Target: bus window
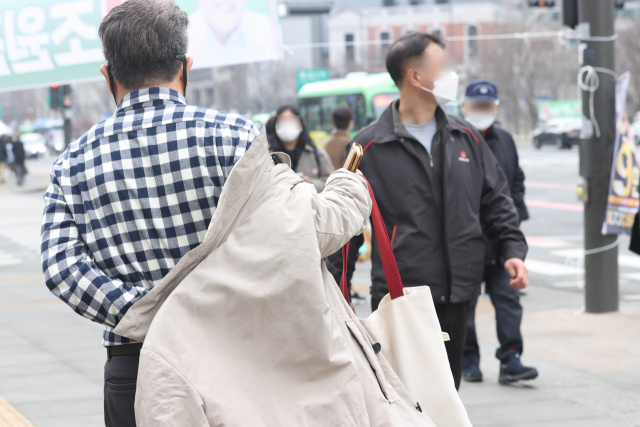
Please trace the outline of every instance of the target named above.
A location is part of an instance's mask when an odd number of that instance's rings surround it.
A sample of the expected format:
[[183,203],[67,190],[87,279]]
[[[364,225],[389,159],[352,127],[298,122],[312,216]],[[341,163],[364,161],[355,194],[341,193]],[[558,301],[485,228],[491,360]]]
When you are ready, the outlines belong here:
[[351,94],[347,95],[342,95],[300,99],[301,114],[305,120],[310,131],[315,131],[330,132],[333,128],[331,117],[332,110],[340,106],[348,106],[353,111],[354,117],[354,126],[353,130],[356,131],[364,127],[367,123],[365,97],[361,94]]
[[386,108],[395,100],[399,98],[399,92],[393,93],[386,93],[375,95],[372,101],[372,110],[376,120],[380,117]]

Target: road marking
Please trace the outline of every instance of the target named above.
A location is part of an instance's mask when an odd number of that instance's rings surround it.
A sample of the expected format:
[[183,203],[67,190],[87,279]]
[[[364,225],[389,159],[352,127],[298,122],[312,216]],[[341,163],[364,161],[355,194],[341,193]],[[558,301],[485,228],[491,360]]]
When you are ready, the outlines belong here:
[[544,237],[532,236],[526,236],[527,245],[531,247],[550,248],[573,247],[577,245],[572,242],[567,242],[560,239]]
[[631,294],[633,295],[629,295],[623,296],[623,300],[630,301],[640,301],[640,294]]
[[[640,269],[640,256],[635,255],[623,254],[618,254],[618,264],[621,266]],[[551,255],[562,257],[578,259],[584,259],[584,250],[577,248],[573,249],[560,250],[550,251]],[[635,280],[640,280],[640,276],[636,276],[639,277]]]
[[0,395],[0,427],[34,427],[32,423],[30,422],[19,412]]
[[525,204],[529,207],[537,207],[558,210],[572,211],[579,212],[583,212],[584,206],[580,204],[570,203],[551,202],[547,201],[526,199]]
[[578,275],[582,273],[584,269],[581,269],[563,264],[532,259],[526,259],[525,264],[529,271],[538,274],[549,276]]
[[576,190],[577,185],[573,184],[563,184],[555,183],[539,182],[535,182],[525,181],[525,186],[528,188],[532,188],[555,189]]

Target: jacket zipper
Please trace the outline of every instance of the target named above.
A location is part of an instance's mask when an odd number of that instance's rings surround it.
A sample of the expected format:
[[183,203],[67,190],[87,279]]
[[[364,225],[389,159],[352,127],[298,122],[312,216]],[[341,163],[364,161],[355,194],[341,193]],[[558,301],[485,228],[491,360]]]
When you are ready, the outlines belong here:
[[[440,195],[441,211],[439,216],[442,233],[442,241],[443,245],[445,266],[447,282],[447,290],[446,294],[449,300],[440,302],[447,302],[451,300],[452,286],[452,276],[448,245],[446,228],[445,213],[445,167],[444,169],[445,161],[445,146],[446,138],[442,138],[442,132],[435,134],[434,138],[440,138],[441,160],[441,167],[442,171],[441,184],[442,190]],[[431,171],[433,176],[433,156],[430,156]],[[434,180],[431,179],[432,192],[439,190],[434,188]]]

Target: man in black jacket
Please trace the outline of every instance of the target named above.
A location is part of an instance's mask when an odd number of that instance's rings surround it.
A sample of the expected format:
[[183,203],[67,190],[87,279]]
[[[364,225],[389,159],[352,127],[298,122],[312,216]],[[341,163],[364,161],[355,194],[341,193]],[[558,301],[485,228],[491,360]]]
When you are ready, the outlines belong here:
[[[442,330],[450,335],[451,340],[445,343],[455,383],[459,386],[468,315],[471,301],[478,295],[482,279],[485,246],[483,232],[493,241],[500,242],[504,267],[510,275],[512,287],[523,288],[528,285],[528,273],[523,261],[527,251],[525,239],[518,227],[518,215],[509,193],[508,183],[495,158],[477,130],[460,118],[448,117],[438,105],[456,99],[458,81],[456,73],[446,72],[447,58],[441,41],[433,35],[412,32],[392,44],[386,59],[387,69],[400,90],[400,99],[389,106],[378,120],[362,130],[354,139],[366,149],[360,168],[374,191],[394,249],[404,286],[430,286]],[[381,299],[388,291],[376,242],[374,237],[372,256],[372,309],[376,309]],[[338,253],[327,263],[335,278],[339,279],[342,263]],[[354,270],[355,257],[349,256],[348,270]],[[361,244],[361,238],[351,243],[355,252]]]
[[[520,328],[522,317],[522,307],[519,301],[519,291],[509,285],[510,277],[502,267],[499,245],[487,241],[483,279],[496,313],[497,334],[500,344],[495,356],[501,361],[499,382],[505,383],[536,378],[539,374],[535,368],[523,366],[520,359],[523,349],[523,342]],[[468,85],[463,104],[463,111],[465,119],[481,132],[491,150],[495,156],[506,176],[511,195],[521,221],[528,219],[529,215],[524,200],[524,173],[520,167],[516,147],[511,134],[494,123],[499,109],[498,91],[495,84],[486,80],[475,80]],[[477,302],[477,297],[471,302],[463,364],[463,377],[466,381],[475,382],[482,381],[482,373],[479,367],[480,355],[475,328],[474,315]]]

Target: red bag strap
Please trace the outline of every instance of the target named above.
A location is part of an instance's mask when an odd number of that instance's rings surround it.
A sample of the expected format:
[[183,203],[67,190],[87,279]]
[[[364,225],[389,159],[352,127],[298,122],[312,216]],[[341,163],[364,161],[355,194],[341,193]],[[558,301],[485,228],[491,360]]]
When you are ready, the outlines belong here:
[[[402,282],[397,264],[385,225],[374,195],[371,185],[367,181],[369,189],[369,193],[372,200],[372,212],[371,217],[374,230],[389,292],[392,299],[398,298],[404,295]],[[350,301],[347,285],[347,263],[349,247],[349,242],[342,249],[343,265],[343,269],[340,286],[342,292],[348,302]]]

